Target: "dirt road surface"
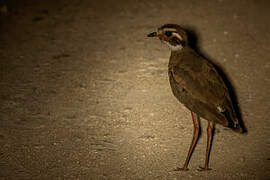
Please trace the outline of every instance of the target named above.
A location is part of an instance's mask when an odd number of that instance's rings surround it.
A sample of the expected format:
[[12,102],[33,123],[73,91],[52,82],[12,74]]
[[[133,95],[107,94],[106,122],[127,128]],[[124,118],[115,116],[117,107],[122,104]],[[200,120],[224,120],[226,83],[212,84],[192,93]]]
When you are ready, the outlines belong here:
[[[93,1],[82,0],[36,1],[32,0],[12,1],[5,2],[8,12],[1,12],[0,43],[0,179],[123,179],[164,179],[168,180],[193,179],[270,179],[270,90],[270,5],[269,1],[237,0],[209,0],[205,1],[191,0],[141,1],[143,0]],[[173,172],[174,167],[182,166],[191,141],[193,128],[190,112],[173,97],[169,85],[167,74],[167,65],[170,53],[168,48],[158,41],[148,39],[146,35],[165,23],[177,23],[195,31],[200,52],[222,68],[234,86],[248,133],[243,136],[217,125],[210,162],[210,166],[214,170],[207,172],[197,171],[199,165],[203,165],[205,156],[206,135],[205,130],[206,121],[202,119],[202,135],[190,163],[190,170],[186,172]]]

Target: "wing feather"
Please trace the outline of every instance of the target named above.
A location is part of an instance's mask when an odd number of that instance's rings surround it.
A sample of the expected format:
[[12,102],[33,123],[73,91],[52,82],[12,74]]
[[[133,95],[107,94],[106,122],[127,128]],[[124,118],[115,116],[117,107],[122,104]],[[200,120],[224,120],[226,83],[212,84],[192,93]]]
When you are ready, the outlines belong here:
[[226,98],[227,94],[227,89],[224,82],[221,78],[218,73],[215,69],[212,64],[211,64],[206,60],[201,57],[198,60],[198,57],[194,58],[189,56],[188,61],[183,61],[176,64],[171,68],[172,75],[175,80],[180,86],[185,88],[193,97],[204,103],[210,103],[217,106],[223,104]]

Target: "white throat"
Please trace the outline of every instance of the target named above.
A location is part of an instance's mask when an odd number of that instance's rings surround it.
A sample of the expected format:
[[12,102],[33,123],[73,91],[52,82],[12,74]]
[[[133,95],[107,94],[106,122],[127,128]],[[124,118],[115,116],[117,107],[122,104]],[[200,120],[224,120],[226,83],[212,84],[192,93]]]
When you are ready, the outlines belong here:
[[184,48],[183,47],[182,45],[178,45],[174,46],[169,43],[170,42],[164,41],[169,47],[171,50],[172,51],[178,51]]

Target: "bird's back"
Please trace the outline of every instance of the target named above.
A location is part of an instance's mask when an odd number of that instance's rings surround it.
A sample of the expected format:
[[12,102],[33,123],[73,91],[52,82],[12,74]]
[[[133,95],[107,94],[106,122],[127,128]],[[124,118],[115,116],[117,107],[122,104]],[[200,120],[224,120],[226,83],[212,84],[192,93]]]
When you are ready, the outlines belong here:
[[213,121],[222,125],[230,127],[234,129],[239,129],[238,121],[235,114],[229,94],[228,90],[223,80],[214,67],[210,62],[197,54],[194,50],[187,46],[180,51],[172,51],[168,67],[168,72],[170,83],[173,93],[178,100],[182,103],[189,109],[209,121]]

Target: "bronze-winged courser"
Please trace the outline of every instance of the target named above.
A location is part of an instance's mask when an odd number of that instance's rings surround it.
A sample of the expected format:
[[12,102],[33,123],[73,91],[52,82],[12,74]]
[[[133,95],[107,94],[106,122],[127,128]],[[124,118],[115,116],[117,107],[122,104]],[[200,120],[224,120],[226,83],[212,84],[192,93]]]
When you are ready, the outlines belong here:
[[208,121],[207,134],[206,158],[204,167],[201,167],[201,170],[210,170],[209,165],[209,159],[213,129],[213,126],[217,123],[230,128],[237,132],[242,132],[243,130],[239,124],[229,91],[224,81],[212,63],[208,60],[198,54],[195,50],[191,48],[188,41],[187,33],[181,26],[174,24],[166,24],[162,26],[155,32],[148,34],[148,37],[154,37],[159,39],[170,47],[171,51],[171,54],[168,65],[168,73],[170,85],[173,93],[176,98],[190,110],[194,126],[194,132],[192,141],[183,167],[175,170],[187,170],[191,155],[194,149],[199,136],[199,121],[201,117]]

